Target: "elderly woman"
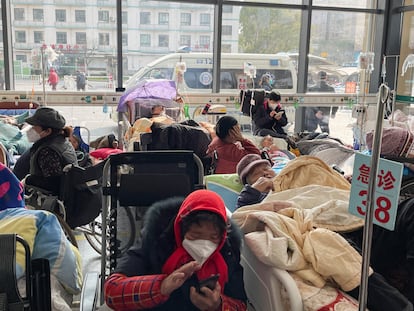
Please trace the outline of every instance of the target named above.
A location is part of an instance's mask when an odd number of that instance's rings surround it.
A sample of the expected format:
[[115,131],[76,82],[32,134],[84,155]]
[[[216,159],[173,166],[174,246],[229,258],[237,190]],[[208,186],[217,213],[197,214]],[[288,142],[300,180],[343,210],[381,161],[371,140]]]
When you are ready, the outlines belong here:
[[59,193],[60,182],[64,167],[69,164],[77,164],[77,157],[74,148],[67,138],[71,133],[71,128],[65,126],[65,118],[57,111],[48,107],[43,107],[36,110],[35,114],[25,120],[30,126],[25,129],[28,140],[33,143],[30,152],[30,174],[26,179],[25,184],[36,186],[55,193]]

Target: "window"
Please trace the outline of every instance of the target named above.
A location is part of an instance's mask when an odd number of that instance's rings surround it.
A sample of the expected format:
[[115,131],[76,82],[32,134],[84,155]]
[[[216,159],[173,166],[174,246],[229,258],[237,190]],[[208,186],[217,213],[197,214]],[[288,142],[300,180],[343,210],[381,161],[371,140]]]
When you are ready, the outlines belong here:
[[189,35],[181,35],[180,38],[180,45],[189,46],[190,48],[191,44],[191,36]]
[[100,22],[104,22],[108,23],[109,21],[109,11],[99,11],[98,14],[98,21]]
[[16,43],[26,43],[26,35],[25,31],[15,31],[15,37]]
[[24,21],[25,19],[25,12],[23,8],[14,8],[14,19],[17,21]]
[[109,33],[99,33],[99,45],[105,46],[109,46]]
[[16,57],[16,61],[25,62],[26,64],[27,60],[27,56],[25,55],[21,55],[17,54]]
[[167,35],[159,35],[158,46],[161,47],[168,47],[169,45],[169,36]]
[[181,25],[184,26],[190,26],[191,24],[191,14],[189,13],[181,13]]
[[67,44],[67,33],[65,32],[56,32],[56,43],[59,44]]
[[149,24],[151,23],[150,20],[151,15],[150,14],[152,13],[148,12],[140,12],[140,24]]
[[205,49],[209,48],[210,44],[210,36],[200,36],[200,44],[202,48],[207,48]]
[[76,32],[76,44],[86,44],[86,32]]
[[229,44],[222,44],[222,53],[231,53],[231,45]]
[[122,24],[127,24],[128,22],[128,12],[124,11],[122,11],[122,15],[121,20],[122,18]]
[[123,35],[122,33],[122,46],[128,46],[128,34],[124,33]]
[[43,22],[44,20],[44,14],[43,9],[33,9],[33,21],[38,21]]
[[140,46],[143,47],[150,47],[151,45],[151,36],[148,34],[140,34]]
[[228,36],[232,35],[232,26],[228,25],[223,25],[222,28],[222,35],[228,35]]
[[56,11],[55,9],[55,14],[56,22],[66,22],[66,10],[58,9]]
[[76,22],[85,23],[86,21],[86,14],[85,10],[75,10],[75,20]]
[[44,41],[44,32],[42,31],[34,31],[34,43],[43,43]]
[[233,13],[233,6],[229,5],[223,5],[223,13]]
[[158,24],[161,25],[168,25],[169,23],[169,13],[159,13],[159,20]]
[[201,14],[200,15],[200,25],[205,26],[209,26],[210,24],[210,14],[203,13]]

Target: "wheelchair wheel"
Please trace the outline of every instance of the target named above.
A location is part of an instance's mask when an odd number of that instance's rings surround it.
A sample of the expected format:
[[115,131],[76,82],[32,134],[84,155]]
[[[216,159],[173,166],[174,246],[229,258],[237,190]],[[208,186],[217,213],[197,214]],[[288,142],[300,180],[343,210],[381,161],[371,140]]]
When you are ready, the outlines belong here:
[[[123,207],[117,212],[124,214],[122,225],[122,230],[118,230],[118,240],[120,244],[119,248],[118,256],[120,256],[128,250],[133,244],[135,240],[136,233],[136,229],[134,217],[130,207]],[[98,216],[94,221],[86,225],[81,227],[81,229],[84,234],[86,239],[90,245],[98,254],[102,254],[102,225],[101,216]]]
[[399,203],[407,199],[412,198],[414,197],[414,178],[410,178],[408,179],[403,179],[401,184],[400,191]]

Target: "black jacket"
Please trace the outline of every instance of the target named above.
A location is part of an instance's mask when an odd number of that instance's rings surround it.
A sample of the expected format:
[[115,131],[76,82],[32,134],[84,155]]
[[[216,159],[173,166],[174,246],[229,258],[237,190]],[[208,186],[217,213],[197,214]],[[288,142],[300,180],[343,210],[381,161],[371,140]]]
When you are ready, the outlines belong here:
[[[157,274],[161,274],[163,265],[174,250],[175,244],[173,225],[174,227],[174,220],[183,200],[182,198],[174,198],[158,202],[151,206],[145,215],[142,233],[142,242],[139,242],[132,248],[120,259],[114,272],[121,273],[129,277],[138,275]],[[244,289],[243,274],[243,269],[240,263],[240,251],[242,240],[242,234],[239,227],[232,222],[228,233],[226,242],[221,250],[221,253],[228,266],[228,273],[229,279],[224,288],[224,295],[244,301],[248,300]],[[189,298],[189,291],[191,286],[195,286],[197,281],[196,276],[192,276],[178,289],[171,294],[169,300],[164,304],[152,310],[197,310],[191,302]]]

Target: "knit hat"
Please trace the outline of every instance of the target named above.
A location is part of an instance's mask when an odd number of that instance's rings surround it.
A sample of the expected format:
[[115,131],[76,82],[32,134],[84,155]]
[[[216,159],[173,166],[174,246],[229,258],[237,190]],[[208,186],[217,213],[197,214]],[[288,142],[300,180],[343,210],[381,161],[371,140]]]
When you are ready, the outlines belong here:
[[281,99],[281,97],[280,93],[276,92],[271,92],[269,95],[269,100],[278,101],[282,100]]
[[25,122],[31,125],[44,127],[45,128],[63,129],[65,125],[66,121],[64,117],[56,110],[48,107],[41,107],[36,110],[33,116],[29,117],[25,119]]
[[241,159],[237,165],[236,170],[238,175],[243,184],[247,184],[247,177],[251,172],[254,168],[261,164],[268,164],[270,165],[269,161],[265,159],[262,159],[259,155],[255,154],[249,154],[247,155],[246,155]]
[[238,124],[238,120],[231,116],[223,116],[217,121],[216,126],[216,134],[220,139],[224,139],[228,134],[231,128]]
[[[404,128],[396,127],[388,127],[383,129],[381,148],[381,154],[388,156],[395,156],[406,157],[412,152],[413,142],[413,134],[408,130]],[[372,150],[374,131],[372,131],[366,134],[366,142],[369,150]]]

